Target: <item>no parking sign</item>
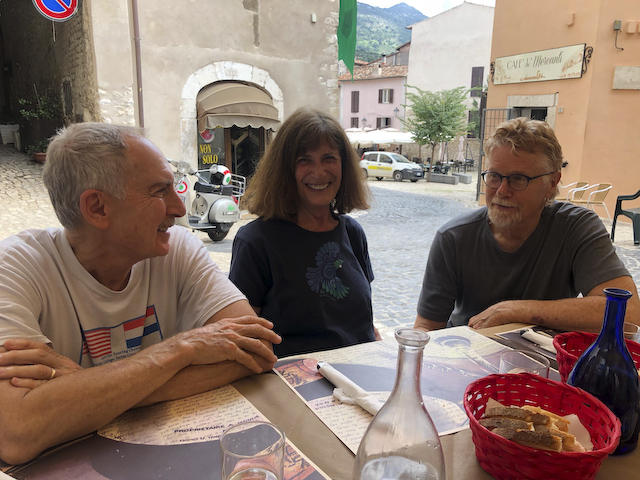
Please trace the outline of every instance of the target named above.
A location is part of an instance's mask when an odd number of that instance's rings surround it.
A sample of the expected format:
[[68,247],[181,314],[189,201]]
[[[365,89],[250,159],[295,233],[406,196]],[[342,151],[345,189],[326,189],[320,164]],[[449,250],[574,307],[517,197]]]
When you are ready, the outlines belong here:
[[78,7],[78,0],[33,0],[34,5],[39,12],[45,17],[51,20],[60,22],[68,20],[76,14]]

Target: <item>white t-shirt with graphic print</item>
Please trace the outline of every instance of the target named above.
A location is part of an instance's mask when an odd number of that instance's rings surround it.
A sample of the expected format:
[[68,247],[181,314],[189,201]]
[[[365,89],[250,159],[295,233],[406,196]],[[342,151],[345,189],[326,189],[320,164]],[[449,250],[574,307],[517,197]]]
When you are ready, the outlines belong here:
[[54,350],[85,367],[99,365],[135,354],[141,349],[181,332],[202,326],[215,313],[234,302],[245,298],[212,261],[203,243],[184,228],[175,226],[170,229],[170,250],[167,255],[144,260],[134,265],[127,286],[121,291],[114,291],[101,284],[81,266],[71,248],[63,229],[27,230],[0,242],[0,346],[6,339],[25,337],[36,341],[50,343]]

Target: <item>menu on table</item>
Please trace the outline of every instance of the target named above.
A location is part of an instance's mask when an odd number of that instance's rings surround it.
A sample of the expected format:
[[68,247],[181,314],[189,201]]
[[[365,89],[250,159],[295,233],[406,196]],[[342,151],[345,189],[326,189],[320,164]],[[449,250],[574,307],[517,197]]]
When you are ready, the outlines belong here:
[[[398,345],[395,339],[372,342],[339,349],[285,358],[277,363],[275,370],[347,447],[355,453],[367,427],[373,416],[357,405],[343,403],[333,397],[334,386],[317,372],[317,362],[323,361],[328,363],[365,390],[383,401],[387,399],[395,383]],[[499,371],[499,355],[506,347],[466,327],[455,327],[428,333],[431,338],[424,350],[421,385],[425,405],[440,436],[453,433],[468,427],[468,420],[463,407],[464,389],[474,380]]]
[[[254,420],[267,420],[255,407],[232,386],[228,385],[214,390],[181,399],[127,411],[94,434],[46,453],[29,464],[11,468],[6,472],[20,478],[58,480],[77,478],[92,480],[104,479],[139,480],[154,478],[183,480],[187,479],[221,479],[221,468],[219,438],[225,429],[236,424]],[[285,456],[285,480],[319,480],[330,479],[292,444],[287,440]]]

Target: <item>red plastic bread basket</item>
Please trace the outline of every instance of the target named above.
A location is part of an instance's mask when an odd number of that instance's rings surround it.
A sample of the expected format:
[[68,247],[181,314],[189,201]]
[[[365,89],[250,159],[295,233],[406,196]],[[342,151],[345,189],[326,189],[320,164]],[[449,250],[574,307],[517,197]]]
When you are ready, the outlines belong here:
[[[474,381],[465,390],[464,407],[469,419],[477,458],[482,468],[498,480],[550,479],[567,480],[593,480],[602,462],[618,445],[621,432],[621,425],[618,419],[601,401],[580,389],[535,375],[526,373],[513,374],[492,374]],[[520,445],[495,434],[478,423],[483,416],[489,397],[507,406],[534,405],[561,416],[576,414],[591,436],[594,449],[588,452],[552,452]]]
[[[554,336],[553,344],[557,352],[556,357],[558,364],[558,370],[563,382],[566,382],[569,375],[575,363],[580,356],[597,338],[597,334],[585,332],[568,332]],[[637,369],[640,369],[640,344],[629,340],[625,340]]]

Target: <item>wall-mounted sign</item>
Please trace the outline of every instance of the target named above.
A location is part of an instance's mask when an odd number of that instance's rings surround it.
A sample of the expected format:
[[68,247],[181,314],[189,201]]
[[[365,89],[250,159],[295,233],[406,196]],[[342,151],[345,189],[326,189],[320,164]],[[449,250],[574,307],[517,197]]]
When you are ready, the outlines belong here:
[[493,67],[493,83],[497,85],[562,79],[581,78],[583,71],[583,61],[585,53],[585,44],[579,44],[552,49],[496,58]]
[[78,7],[78,0],[33,0],[34,5],[39,12],[47,19],[60,22],[68,20],[76,14]]

